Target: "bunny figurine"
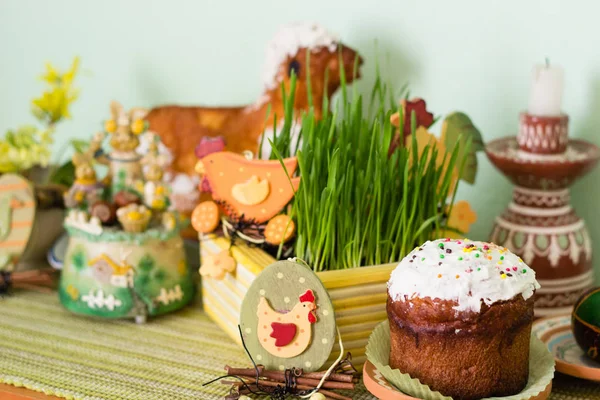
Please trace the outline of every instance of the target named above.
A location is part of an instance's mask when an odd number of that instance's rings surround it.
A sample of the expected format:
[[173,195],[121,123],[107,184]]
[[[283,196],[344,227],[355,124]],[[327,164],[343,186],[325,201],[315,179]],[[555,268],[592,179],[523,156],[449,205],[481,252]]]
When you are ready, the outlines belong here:
[[99,132],[94,138],[90,144],[89,148],[83,153],[78,152],[73,155],[72,160],[75,167],[75,179],[74,183],[64,196],[65,205],[69,208],[83,208],[94,203],[100,196],[103,186],[97,179],[96,173],[94,167],[94,155],[101,148],[101,144],[104,138],[104,134]]
[[113,101],[111,104],[111,119],[105,122],[105,130],[110,136],[110,144],[112,151],[99,158],[99,162],[109,166],[109,173],[106,178],[110,183],[113,195],[127,188],[129,184],[142,177],[141,157],[135,150],[140,145],[139,136],[147,130],[147,124],[144,119],[146,115],[147,111],[141,108],[133,108],[127,113],[120,103]]

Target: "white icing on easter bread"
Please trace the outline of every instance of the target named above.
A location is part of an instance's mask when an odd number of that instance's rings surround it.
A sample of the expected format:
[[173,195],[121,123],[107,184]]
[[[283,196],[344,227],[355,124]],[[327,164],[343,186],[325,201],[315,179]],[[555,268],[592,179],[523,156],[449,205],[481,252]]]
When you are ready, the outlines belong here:
[[339,40],[338,36],[333,34],[320,25],[315,23],[294,23],[282,26],[275,36],[270,42],[267,47],[265,64],[263,72],[263,81],[267,89],[271,89],[278,86],[276,79],[278,69],[282,63],[286,58],[295,56],[301,48],[306,48],[312,50],[322,48],[326,48],[331,52],[336,52]]
[[388,293],[393,301],[404,301],[416,298],[426,298],[455,301],[454,310],[480,312],[482,303],[490,305],[497,302],[509,300],[520,294],[526,301],[540,287],[535,278],[535,272],[524,263],[522,259],[507,249],[491,243],[467,240],[441,239],[433,241],[429,241],[416,248],[401,261],[392,273],[388,285]]

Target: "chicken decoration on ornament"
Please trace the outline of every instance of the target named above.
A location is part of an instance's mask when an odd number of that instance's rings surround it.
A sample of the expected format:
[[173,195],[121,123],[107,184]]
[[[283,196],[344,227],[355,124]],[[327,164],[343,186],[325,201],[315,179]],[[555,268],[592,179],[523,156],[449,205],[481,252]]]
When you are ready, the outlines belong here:
[[252,358],[267,369],[283,370],[293,368],[302,369],[306,372],[316,371],[324,365],[331,351],[335,337],[335,315],[333,305],[322,283],[313,271],[303,264],[293,261],[279,261],[267,267],[253,282],[242,303],[240,322],[243,338]]
[[[264,328],[258,330],[258,337],[261,344],[269,353],[277,355],[284,358],[290,358],[302,353],[310,344],[312,333],[311,325],[317,321],[315,310],[317,308],[312,290],[308,289],[303,295],[299,296],[299,302],[289,312],[283,313],[274,311],[265,297],[261,296],[257,313],[258,321],[258,325]],[[264,326],[271,327],[270,334],[268,328],[265,329]]]

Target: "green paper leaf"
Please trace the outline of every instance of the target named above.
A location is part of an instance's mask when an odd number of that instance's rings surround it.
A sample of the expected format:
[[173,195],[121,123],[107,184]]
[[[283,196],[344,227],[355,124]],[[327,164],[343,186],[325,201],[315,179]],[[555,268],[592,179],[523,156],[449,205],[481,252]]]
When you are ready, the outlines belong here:
[[76,152],[80,153],[84,153],[86,151],[89,146],[89,141],[77,139],[72,139],[70,142]]
[[[442,127],[442,139],[445,145],[448,150],[453,149],[456,144],[459,143],[459,157],[458,155],[459,164],[466,158],[466,163],[460,175],[460,179],[474,185],[478,166],[476,152],[484,150],[484,145],[480,131],[476,128],[469,117],[465,114],[461,112],[455,112],[445,117]],[[470,140],[471,145],[467,146]]]
[[73,185],[74,181],[75,171],[75,167],[71,161],[68,161],[53,172],[50,178],[50,183],[60,184],[69,187]]
[[152,270],[155,266],[155,262],[153,258],[150,255],[146,254],[141,258],[139,262],[138,267],[141,272],[146,272],[146,273]]

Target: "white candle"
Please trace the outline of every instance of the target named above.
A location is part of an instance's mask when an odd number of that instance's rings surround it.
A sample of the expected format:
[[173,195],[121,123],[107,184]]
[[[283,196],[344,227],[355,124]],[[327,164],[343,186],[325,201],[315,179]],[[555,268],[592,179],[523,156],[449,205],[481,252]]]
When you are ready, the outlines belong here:
[[541,116],[557,116],[562,114],[561,105],[562,101],[564,72],[563,68],[558,66],[550,66],[548,62],[546,64],[540,65],[535,65],[533,69],[531,90],[530,95],[528,112],[532,115]]

